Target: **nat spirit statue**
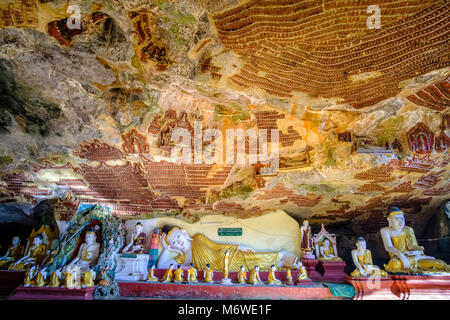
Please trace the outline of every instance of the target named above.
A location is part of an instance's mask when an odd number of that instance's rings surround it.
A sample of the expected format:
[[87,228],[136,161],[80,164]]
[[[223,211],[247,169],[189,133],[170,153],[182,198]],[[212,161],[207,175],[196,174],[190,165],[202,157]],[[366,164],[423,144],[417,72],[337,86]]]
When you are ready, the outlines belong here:
[[361,237],[356,240],[356,249],[352,250],[352,258],[356,268],[350,275],[353,277],[360,277],[377,276],[384,277],[388,276],[386,272],[382,270],[377,266],[373,265],[372,258],[370,250],[366,249],[366,242],[364,238]]
[[15,236],[17,237],[13,237],[12,242],[4,256],[0,257],[0,269],[8,269],[9,266],[14,263],[23,256],[24,250],[24,246],[20,244],[21,241],[19,237]]
[[424,248],[418,245],[413,229],[405,225],[404,213],[395,206],[387,217],[389,223],[389,227],[383,227],[380,231],[384,246],[390,257],[390,261],[384,266],[386,271],[393,273],[423,273],[446,272],[450,271],[449,266],[443,261],[433,257],[424,255]]
[[47,246],[43,242],[43,236],[39,234],[34,237],[33,242],[33,246],[30,247],[27,254],[9,267],[9,269],[14,270],[26,270],[30,269],[34,265],[39,266],[45,257],[46,253]]
[[[226,251],[228,251],[229,262],[228,271],[238,271],[240,266],[243,265],[249,269],[256,264],[267,270],[273,264],[279,267],[297,267],[293,264],[297,256],[286,251],[274,252],[254,252],[252,249],[230,244],[220,244],[213,241],[201,234],[197,234],[192,238],[185,232],[187,231],[174,226],[167,235],[163,232],[163,239],[162,243],[163,249],[158,261],[158,268],[165,268],[172,264],[177,264],[188,265],[192,262],[198,268],[204,269],[209,262],[213,270],[223,270],[224,266],[224,256]],[[179,255],[173,259],[171,257],[171,252],[177,252]]]
[[143,254],[144,252],[144,247],[146,240],[146,235],[143,231],[142,233],[143,227],[142,223],[138,222],[135,226],[135,232],[133,233],[132,234],[130,243],[126,245],[122,251],[122,253]]

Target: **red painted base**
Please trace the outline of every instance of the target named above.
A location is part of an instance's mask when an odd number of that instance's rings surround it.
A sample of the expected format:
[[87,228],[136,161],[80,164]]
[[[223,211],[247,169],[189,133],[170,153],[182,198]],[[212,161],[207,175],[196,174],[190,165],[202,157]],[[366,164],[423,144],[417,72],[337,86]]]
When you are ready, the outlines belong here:
[[314,281],[322,281],[322,275],[317,268],[319,261],[318,259],[301,259],[303,266],[305,266],[309,278]]
[[20,285],[24,282],[24,280],[26,272],[24,271],[7,271],[1,270],[0,273],[0,296],[6,297],[13,293],[14,290]]
[[26,287],[20,286],[15,290],[15,294],[8,299],[13,300],[93,300],[94,287],[88,288],[77,289],[55,288],[50,288]]
[[355,295],[352,300],[398,300],[398,297],[392,293],[391,288],[394,282],[390,276],[386,278],[379,278],[371,279],[364,277],[354,277],[346,276],[345,281],[353,286],[355,290]]
[[173,298],[215,299],[297,299],[324,299],[333,298],[329,289],[321,285],[305,286],[268,286],[241,284],[235,284],[227,286],[218,284],[209,284],[200,282],[193,284],[155,283],[136,282],[119,282],[120,293],[122,297],[150,297]]
[[319,270],[323,270],[323,274],[321,280],[319,281],[328,282],[332,282],[341,283],[345,282],[344,278],[347,276],[344,270],[346,266],[346,262],[337,262],[323,261],[319,261],[317,268]]
[[413,275],[391,275],[394,282],[391,289],[394,294],[401,299],[406,300],[421,300],[425,299],[442,300],[450,300],[450,275],[443,276]]

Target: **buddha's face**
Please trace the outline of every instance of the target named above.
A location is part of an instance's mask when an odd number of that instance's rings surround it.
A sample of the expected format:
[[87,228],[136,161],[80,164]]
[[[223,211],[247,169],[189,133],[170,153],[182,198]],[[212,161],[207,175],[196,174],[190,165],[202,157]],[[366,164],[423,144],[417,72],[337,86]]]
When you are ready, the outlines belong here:
[[139,234],[142,232],[143,228],[143,226],[139,224],[138,223],[135,227],[136,233]]
[[42,243],[42,239],[39,237],[35,237],[33,241],[33,244],[36,246],[41,244]]
[[85,242],[88,244],[93,244],[96,240],[96,235],[93,233],[87,233],[86,235]]
[[366,249],[366,242],[361,240],[359,241],[357,241],[356,246],[358,250],[362,250],[361,251]]
[[330,243],[331,242],[327,239],[326,238],[323,242],[323,246],[327,248],[329,247]]
[[14,237],[12,240],[12,245],[15,246],[19,245],[20,241],[21,240],[17,237]]
[[388,219],[390,227],[395,230],[400,230],[405,226],[405,222],[404,215],[402,214],[396,214],[388,218]]
[[178,230],[174,230],[167,239],[167,240],[169,244],[172,248],[184,251],[189,247],[189,240],[187,236],[184,232]]

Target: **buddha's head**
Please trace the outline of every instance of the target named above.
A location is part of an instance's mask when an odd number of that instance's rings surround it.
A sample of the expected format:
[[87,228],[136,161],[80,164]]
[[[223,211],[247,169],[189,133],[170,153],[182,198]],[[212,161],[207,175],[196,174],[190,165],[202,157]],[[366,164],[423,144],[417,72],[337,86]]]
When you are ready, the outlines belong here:
[[254,267],[256,271],[259,271],[259,266],[257,265]]
[[20,243],[20,238],[18,236],[14,236],[16,237],[13,237],[12,241],[12,245],[15,246],[19,245]]
[[170,264],[169,267],[170,270],[172,270],[174,266],[173,264]]
[[356,246],[358,250],[362,251],[366,249],[366,242],[364,238],[360,237],[359,237],[356,242]]
[[85,242],[90,245],[91,244],[95,243],[96,239],[96,235],[95,232],[91,231],[88,231],[87,233],[86,231]]
[[225,256],[228,257],[229,257],[229,252],[227,251],[225,251]]
[[325,238],[322,243],[323,245],[323,247],[328,248],[330,245],[330,240],[327,238]]
[[404,214],[401,210],[396,207],[393,207],[391,211],[387,218],[387,219],[389,223],[389,227],[397,231],[398,230],[402,230],[405,225],[405,221]]
[[38,245],[42,244],[43,240],[43,239],[42,235],[38,234],[40,235],[36,235],[33,240],[33,244],[34,246],[38,246]]
[[169,249],[176,250],[180,250],[184,252],[188,251],[190,249],[191,245],[192,238],[190,238],[186,231],[186,230],[178,228],[179,227],[175,227],[171,229],[171,230],[167,235],[164,240],[168,244],[169,248]]
[[271,269],[272,271],[276,271],[276,266],[275,265],[271,265]]
[[141,222],[137,222],[139,223],[136,223],[135,228],[137,234],[140,234],[142,232],[143,228],[143,226]]
[[206,264],[206,268],[209,269],[210,269],[210,264]]
[[193,268],[194,268],[194,263],[190,263],[190,267]]

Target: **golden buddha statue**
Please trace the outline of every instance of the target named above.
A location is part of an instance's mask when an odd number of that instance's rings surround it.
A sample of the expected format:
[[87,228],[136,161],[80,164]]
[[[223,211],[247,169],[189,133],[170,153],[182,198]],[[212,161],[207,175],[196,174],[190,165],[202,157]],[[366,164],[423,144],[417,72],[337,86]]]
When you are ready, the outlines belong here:
[[405,225],[404,213],[395,206],[387,217],[389,223],[389,227],[383,227],[380,231],[384,246],[390,257],[388,264],[384,266],[385,270],[391,273],[427,273],[446,272],[450,271],[449,266],[443,261],[430,256],[425,256],[423,247],[418,245],[413,229]]
[[191,262],[190,267],[187,272],[188,273],[187,282],[189,283],[198,282],[197,279],[197,270],[194,268],[194,264],[192,263]]
[[173,274],[172,269],[173,271],[173,264],[170,264],[169,268],[165,271],[164,276],[163,274],[162,282],[172,282]]
[[46,268],[44,268],[38,272],[36,278],[35,285],[33,286],[38,287],[45,287],[46,285]]
[[181,268],[181,265],[178,265],[176,270],[174,271],[174,275],[173,282],[178,283],[182,283],[184,280],[183,275],[184,277],[184,272]]
[[36,267],[34,264],[26,273],[24,281],[24,287],[29,287],[33,285],[34,285],[33,277],[34,278],[35,277]]
[[12,244],[8,247],[7,251],[4,256],[0,257],[0,270],[3,269],[8,269],[10,265],[14,263],[23,256],[24,250],[24,246],[20,244],[21,239],[17,236],[12,238]]
[[247,275],[245,271],[245,268],[242,264],[238,273],[237,280],[238,283],[246,283],[247,281]]
[[309,278],[307,274],[306,268],[303,266],[301,261],[299,261],[299,272],[296,278],[297,281],[304,280],[308,280]]
[[292,273],[291,275],[291,270],[292,269],[288,268],[286,270],[286,279],[285,283],[288,284],[293,284]]
[[273,264],[271,267],[271,270],[268,275],[268,279],[267,284],[270,285],[281,285],[282,283],[281,281],[277,279],[275,274],[276,268],[275,264],[274,266]]
[[[240,266],[243,265],[248,269],[257,264],[263,268],[268,270],[273,263],[279,267],[297,267],[293,264],[297,256],[286,251],[274,252],[255,252],[250,248],[229,244],[220,244],[213,241],[201,234],[197,234],[190,238],[186,231],[177,227],[173,227],[167,235],[163,233],[161,242],[163,249],[158,260],[158,268],[165,268],[171,264],[175,264],[188,265],[192,262],[198,268],[204,269],[209,262],[213,270],[225,270],[225,262],[224,255],[228,250],[228,262],[227,271],[238,271]],[[179,255],[172,259],[172,252],[177,252]]]
[[61,268],[59,265],[56,270],[50,274],[48,287],[55,288],[57,288],[61,286]]
[[210,264],[206,264],[206,268],[204,272],[204,281],[208,283],[213,283],[213,270],[211,268]]
[[248,284],[256,285],[257,284],[263,284],[259,276],[259,267],[257,264],[251,272],[248,282]]
[[33,265],[40,265],[43,260],[46,254],[47,246],[41,242],[43,242],[43,238],[41,234],[39,234],[34,237],[33,242],[33,246],[30,247],[27,254],[9,267],[8,269],[13,270],[28,270]]
[[84,274],[82,286],[84,288],[94,287],[95,286],[95,282],[94,282],[96,275],[96,271],[95,273],[94,269],[92,265]]
[[148,272],[146,281],[149,282],[158,282],[159,280],[154,274],[155,265],[152,265],[151,270],[150,268],[150,272]]
[[229,257],[229,252],[227,251],[225,251],[224,259],[223,268],[222,274],[223,278],[228,278],[228,270],[230,258]]
[[327,238],[325,238],[322,243],[322,244],[319,248],[320,255],[319,259],[321,260],[330,261],[335,261],[340,262],[343,260],[335,254],[333,246],[330,245],[330,240]]
[[377,266],[373,265],[372,258],[370,250],[366,249],[366,242],[364,238],[361,237],[356,240],[356,249],[352,250],[352,258],[356,268],[350,275],[353,277],[361,277],[374,276],[385,277],[389,275],[383,270],[382,270]]

